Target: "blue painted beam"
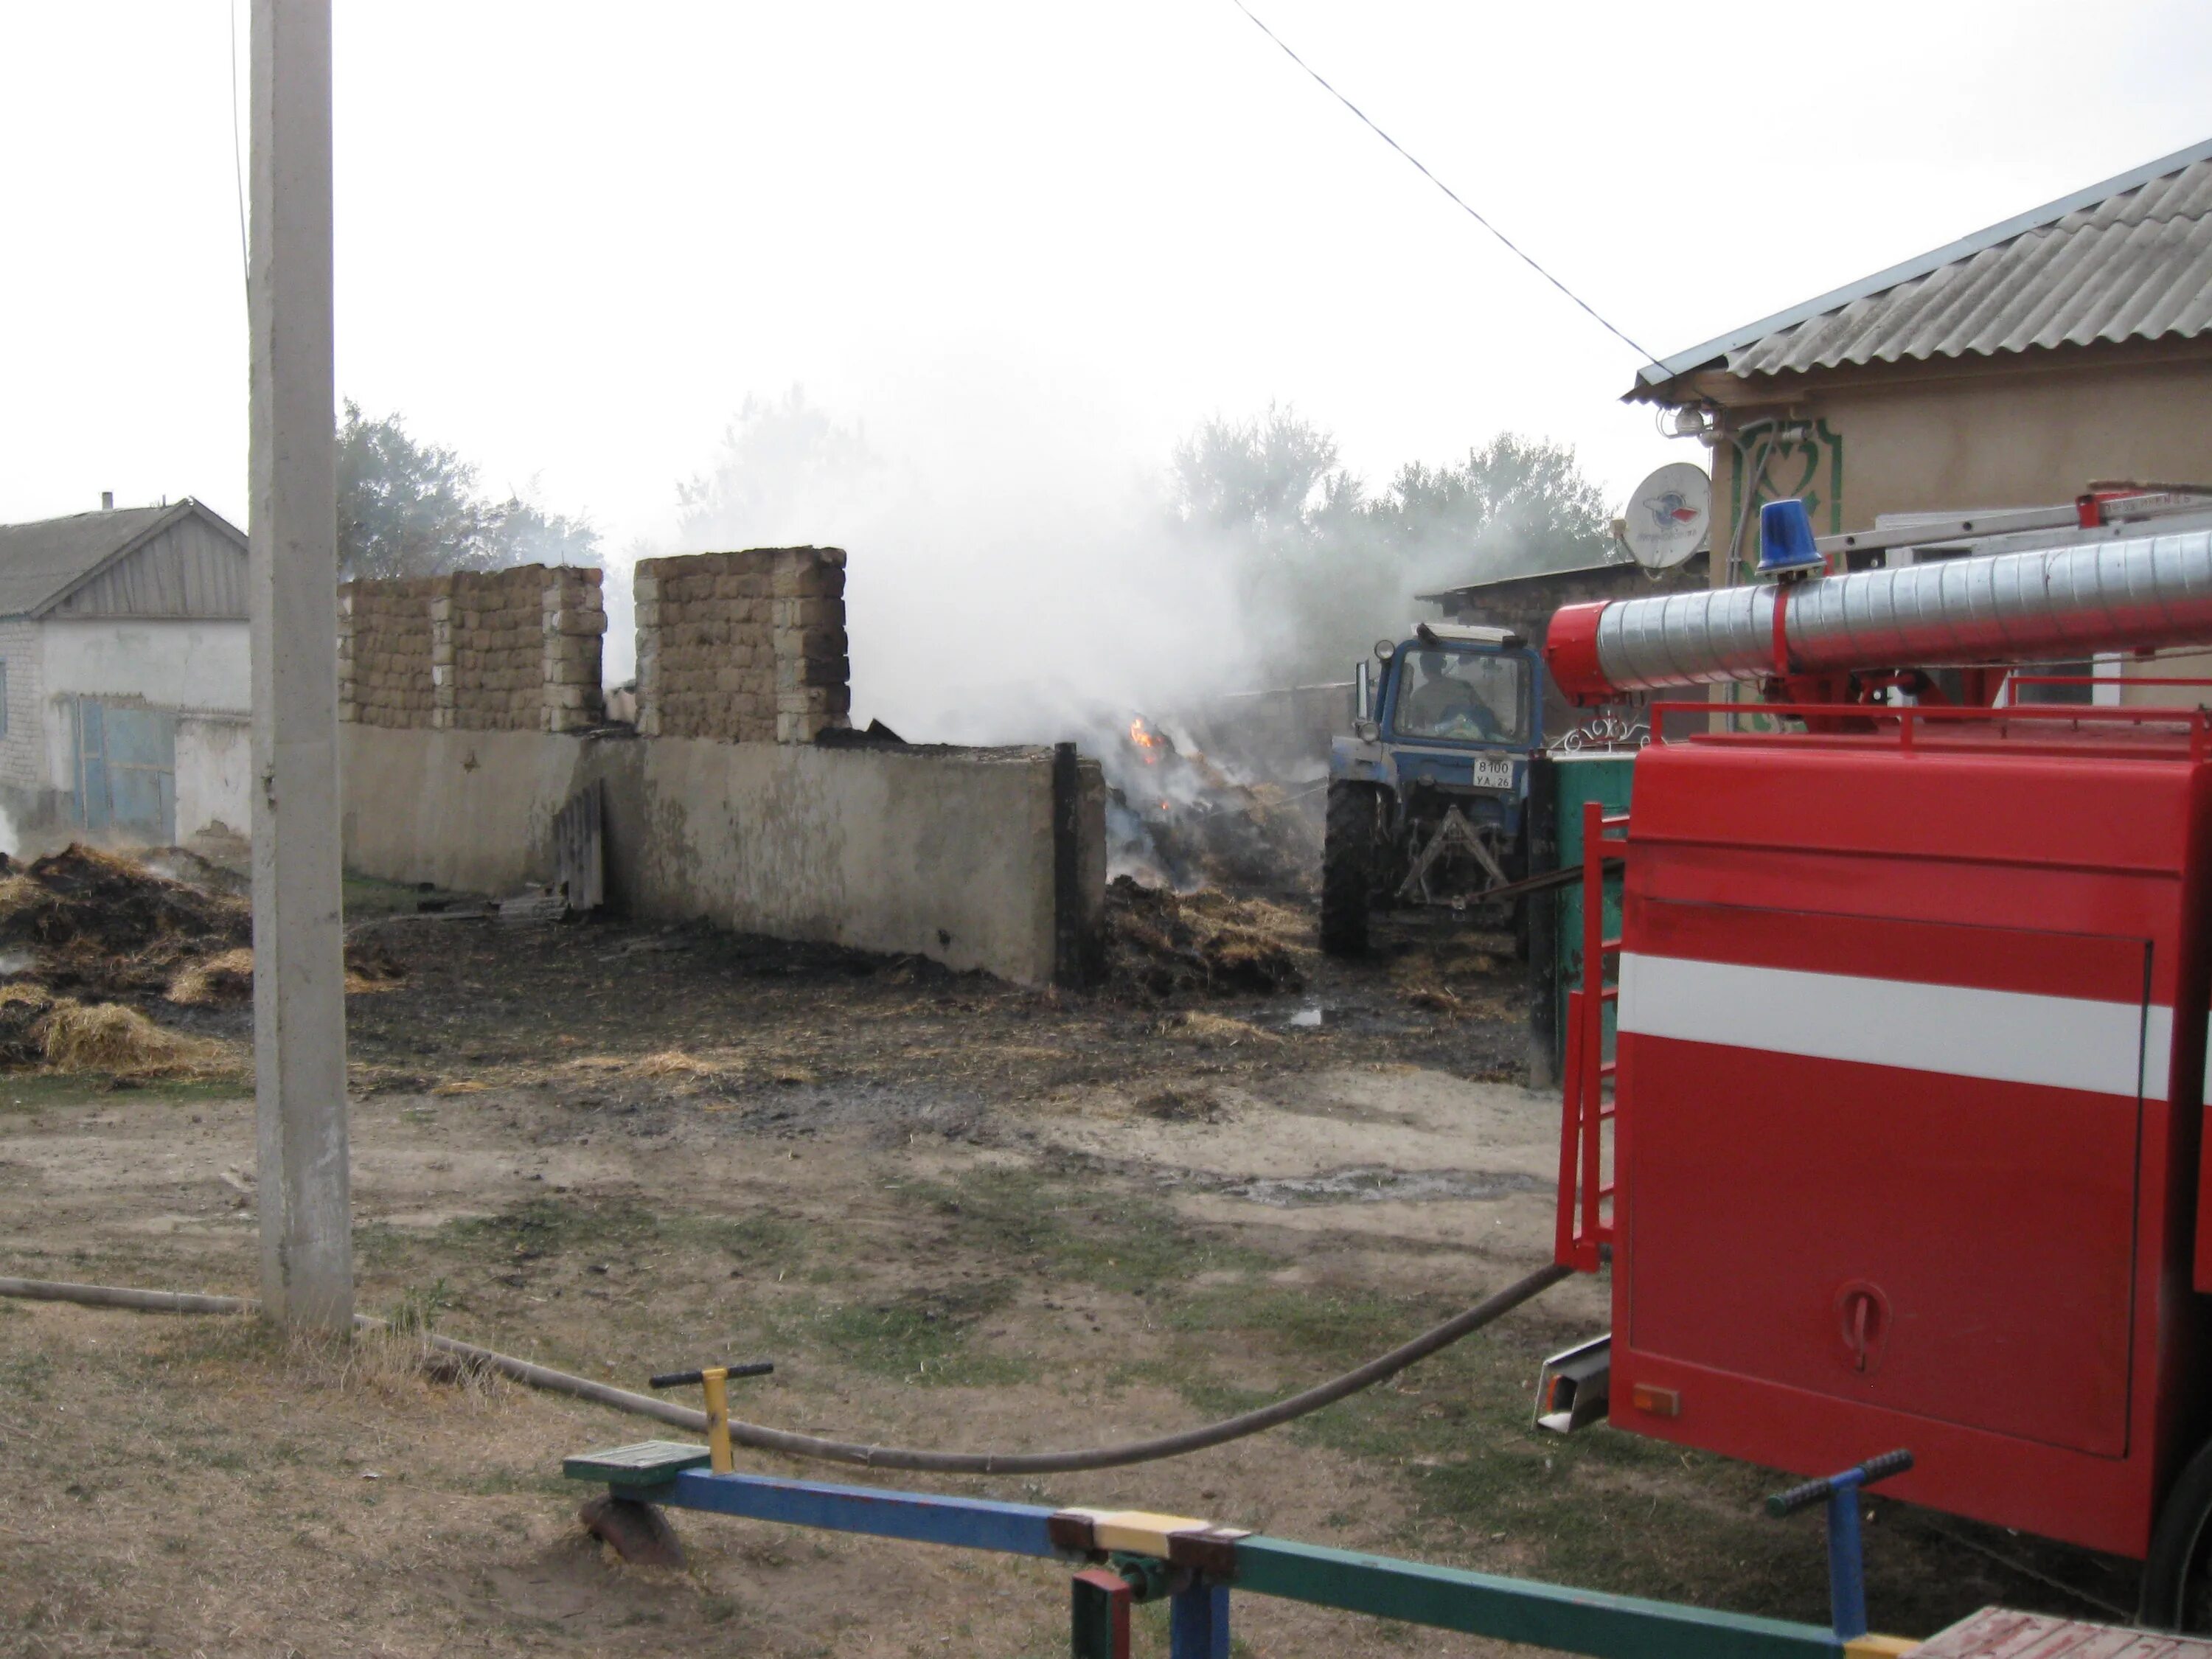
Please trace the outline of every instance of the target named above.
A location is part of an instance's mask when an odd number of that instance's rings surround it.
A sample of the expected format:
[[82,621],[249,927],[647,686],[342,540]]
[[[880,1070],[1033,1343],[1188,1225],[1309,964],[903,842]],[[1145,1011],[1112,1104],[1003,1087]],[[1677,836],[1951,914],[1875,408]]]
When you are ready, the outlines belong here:
[[[1843,1659],[1842,1644],[1827,1628],[1640,1598],[1628,1597],[1258,1536],[1235,1541],[1235,1589],[1605,1659]],[[611,1489],[649,1503],[875,1536],[1042,1558],[1058,1557],[1048,1528],[1054,1510],[1040,1506],[689,1469],[651,1487]],[[1229,1585],[1200,1583],[1176,1597],[1170,1620],[1173,1659],[1223,1659],[1227,1643]]]
[[975,1498],[957,1498],[690,1469],[644,1494],[649,1501],[665,1505],[883,1537],[1044,1558],[1058,1555],[1048,1534],[1048,1508]]
[[1582,1589],[1256,1536],[1237,1540],[1236,1589],[1606,1659],[1838,1659],[1842,1649],[1833,1632],[1824,1627]]

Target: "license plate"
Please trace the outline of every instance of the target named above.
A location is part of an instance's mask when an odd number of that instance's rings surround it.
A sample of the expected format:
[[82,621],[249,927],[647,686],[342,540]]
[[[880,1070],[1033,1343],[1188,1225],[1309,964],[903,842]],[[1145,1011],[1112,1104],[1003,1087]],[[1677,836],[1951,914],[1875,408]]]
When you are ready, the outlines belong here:
[[1472,760],[1471,782],[1474,787],[1503,790],[1510,789],[1513,784],[1513,766],[1510,760],[1503,757],[1477,757]]

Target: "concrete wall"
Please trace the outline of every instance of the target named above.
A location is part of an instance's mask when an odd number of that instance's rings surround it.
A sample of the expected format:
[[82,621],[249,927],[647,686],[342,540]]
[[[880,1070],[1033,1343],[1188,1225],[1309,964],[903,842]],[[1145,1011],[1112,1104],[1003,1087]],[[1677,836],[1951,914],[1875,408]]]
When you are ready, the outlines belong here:
[[249,713],[252,707],[248,625],[243,621],[103,620],[49,621],[43,624],[45,692],[49,698],[80,694],[120,700],[136,697],[157,707]]
[[[352,724],[343,728],[344,846],[348,866],[374,877],[498,893],[552,877],[551,817],[588,781],[603,784],[609,902],[641,920],[710,921],[734,930],[930,957],[958,969],[982,969],[1018,982],[1044,983],[1054,976],[1056,951],[1051,751],[861,749],[686,738],[399,729]],[[1086,918],[1103,906],[1103,790],[1087,763],[1079,842]]]
[[227,848],[250,841],[252,814],[251,721],[248,717],[200,714],[180,716],[177,721],[175,749],[175,823],[179,842],[189,846],[222,842]]

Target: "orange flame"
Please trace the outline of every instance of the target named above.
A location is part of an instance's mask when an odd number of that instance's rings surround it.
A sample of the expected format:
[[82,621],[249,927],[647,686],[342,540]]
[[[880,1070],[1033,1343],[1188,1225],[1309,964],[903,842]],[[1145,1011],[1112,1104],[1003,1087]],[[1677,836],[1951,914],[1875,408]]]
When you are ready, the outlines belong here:
[[1144,751],[1146,765],[1157,764],[1163,740],[1159,736],[1151,732],[1140,717],[1133,717],[1128,728],[1130,741]]

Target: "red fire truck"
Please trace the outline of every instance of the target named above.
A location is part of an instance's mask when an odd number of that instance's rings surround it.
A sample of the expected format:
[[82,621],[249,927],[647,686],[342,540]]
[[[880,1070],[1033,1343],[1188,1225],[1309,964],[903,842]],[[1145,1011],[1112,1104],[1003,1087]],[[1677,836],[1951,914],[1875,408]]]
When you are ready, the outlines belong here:
[[[2212,1606],[2205,1540],[2212,1509],[2212,1170],[2202,1145],[2212,932],[2212,688],[2165,682],[2169,704],[2102,700],[2020,706],[2017,665],[2212,642],[2212,531],[2181,501],[2087,497],[2063,544],[1563,610],[1551,624],[1546,660],[1564,692],[1585,706],[1719,682],[1763,682],[1763,702],[1652,705],[1654,742],[1637,757],[1631,813],[1585,818],[1584,982],[1571,1000],[1559,1249],[1565,1262],[1613,1271],[1610,1340],[1559,1374],[1607,1397],[1613,1426],[1811,1475],[1905,1448],[1913,1464],[1883,1488],[1905,1500],[2146,1560],[2145,1619],[2203,1628]],[[1818,572],[1838,552],[1784,522],[1761,567]],[[1620,937],[1600,938],[1601,871],[1621,871]]]

